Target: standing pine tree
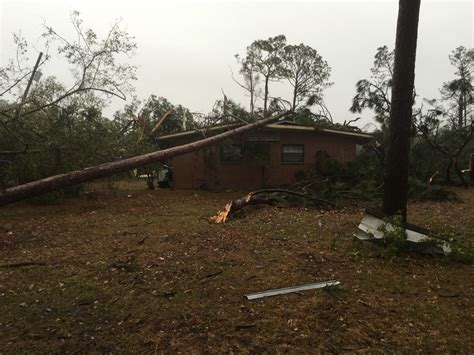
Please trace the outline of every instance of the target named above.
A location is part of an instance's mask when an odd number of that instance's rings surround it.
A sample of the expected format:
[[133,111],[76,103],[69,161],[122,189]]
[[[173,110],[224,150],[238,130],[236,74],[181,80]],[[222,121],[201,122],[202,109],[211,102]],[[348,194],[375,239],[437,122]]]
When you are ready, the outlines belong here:
[[410,132],[412,125],[412,114],[416,50],[420,0],[400,0],[396,36],[394,68],[389,129],[389,135],[384,176],[383,210],[386,214],[391,215],[401,212],[404,220],[406,220],[407,209],[409,156],[410,142]]

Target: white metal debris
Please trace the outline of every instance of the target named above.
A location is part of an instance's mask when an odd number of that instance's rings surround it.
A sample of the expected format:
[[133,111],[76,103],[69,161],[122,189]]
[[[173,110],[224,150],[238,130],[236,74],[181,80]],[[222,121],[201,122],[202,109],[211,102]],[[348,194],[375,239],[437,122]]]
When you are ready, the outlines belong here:
[[[414,230],[407,226],[405,229],[407,240],[412,245],[413,249],[426,253],[435,254],[449,254],[451,251],[450,244],[443,240],[431,237],[418,231]],[[379,218],[374,216],[367,212],[363,217],[354,236],[361,240],[380,240],[384,238],[384,234],[381,230],[381,226],[385,225],[385,229],[388,231],[394,230],[394,226],[387,222],[386,222]]]
[[307,290],[316,289],[333,286],[341,284],[336,280],[330,280],[328,281],[322,282],[302,285],[293,287],[289,287],[271,290],[249,294],[245,295],[248,300],[252,300],[260,298],[286,294],[294,292],[306,291]]

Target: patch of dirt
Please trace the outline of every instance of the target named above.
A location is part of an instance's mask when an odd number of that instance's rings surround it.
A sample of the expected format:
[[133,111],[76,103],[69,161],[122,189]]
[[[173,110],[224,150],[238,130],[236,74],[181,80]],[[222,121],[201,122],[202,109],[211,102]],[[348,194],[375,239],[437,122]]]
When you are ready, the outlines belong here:
[[[34,206],[23,203],[0,209],[0,263],[32,262],[37,264],[0,268],[0,341],[4,353],[36,353],[101,352],[121,353],[264,352],[457,352],[466,353],[474,350],[474,282],[471,265],[459,264],[440,257],[409,254],[393,259],[381,258],[379,246],[354,242],[352,236],[363,212],[359,207],[324,212],[316,208],[279,208],[268,206],[255,207],[224,225],[211,225],[206,220],[231,199],[242,196],[243,192],[219,193],[196,191],[145,191],[143,185],[124,183],[113,193],[68,200],[49,206]],[[410,221],[438,230],[449,230],[473,241],[474,221],[472,214],[474,191],[457,190],[463,199],[462,203],[416,202],[409,207]],[[243,298],[246,293],[321,281],[331,279],[342,281],[339,292],[315,290],[252,301]]]

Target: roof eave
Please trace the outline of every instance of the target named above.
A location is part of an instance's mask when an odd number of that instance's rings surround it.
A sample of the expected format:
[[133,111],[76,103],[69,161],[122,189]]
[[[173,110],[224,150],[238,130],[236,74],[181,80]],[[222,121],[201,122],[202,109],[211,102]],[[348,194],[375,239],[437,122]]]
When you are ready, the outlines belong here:
[[[321,128],[317,128],[310,126],[281,125],[277,124],[267,124],[261,128],[264,128],[277,130],[296,131],[300,131],[315,132],[324,133],[343,136],[349,137],[353,137],[366,140],[373,139],[373,137],[371,134],[348,131],[337,130]],[[205,129],[181,132],[160,137],[158,137],[158,140],[166,140],[190,136],[197,134],[205,134],[205,132],[213,131],[222,130],[239,126],[238,124],[231,124],[229,125],[217,126]]]

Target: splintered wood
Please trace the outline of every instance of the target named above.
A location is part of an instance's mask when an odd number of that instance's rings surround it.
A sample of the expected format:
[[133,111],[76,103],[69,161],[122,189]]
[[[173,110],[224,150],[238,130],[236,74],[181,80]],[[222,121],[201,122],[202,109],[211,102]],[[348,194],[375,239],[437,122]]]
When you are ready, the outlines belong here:
[[226,221],[227,219],[232,206],[232,202],[229,203],[224,206],[224,210],[218,212],[216,215],[209,218],[210,222],[217,223],[215,224],[227,222]]
[[234,200],[226,204],[223,210],[218,212],[215,216],[210,217],[209,221],[217,224],[226,222],[229,219],[231,214],[240,209],[250,204],[251,204],[253,193],[251,192],[246,196],[240,199]]

